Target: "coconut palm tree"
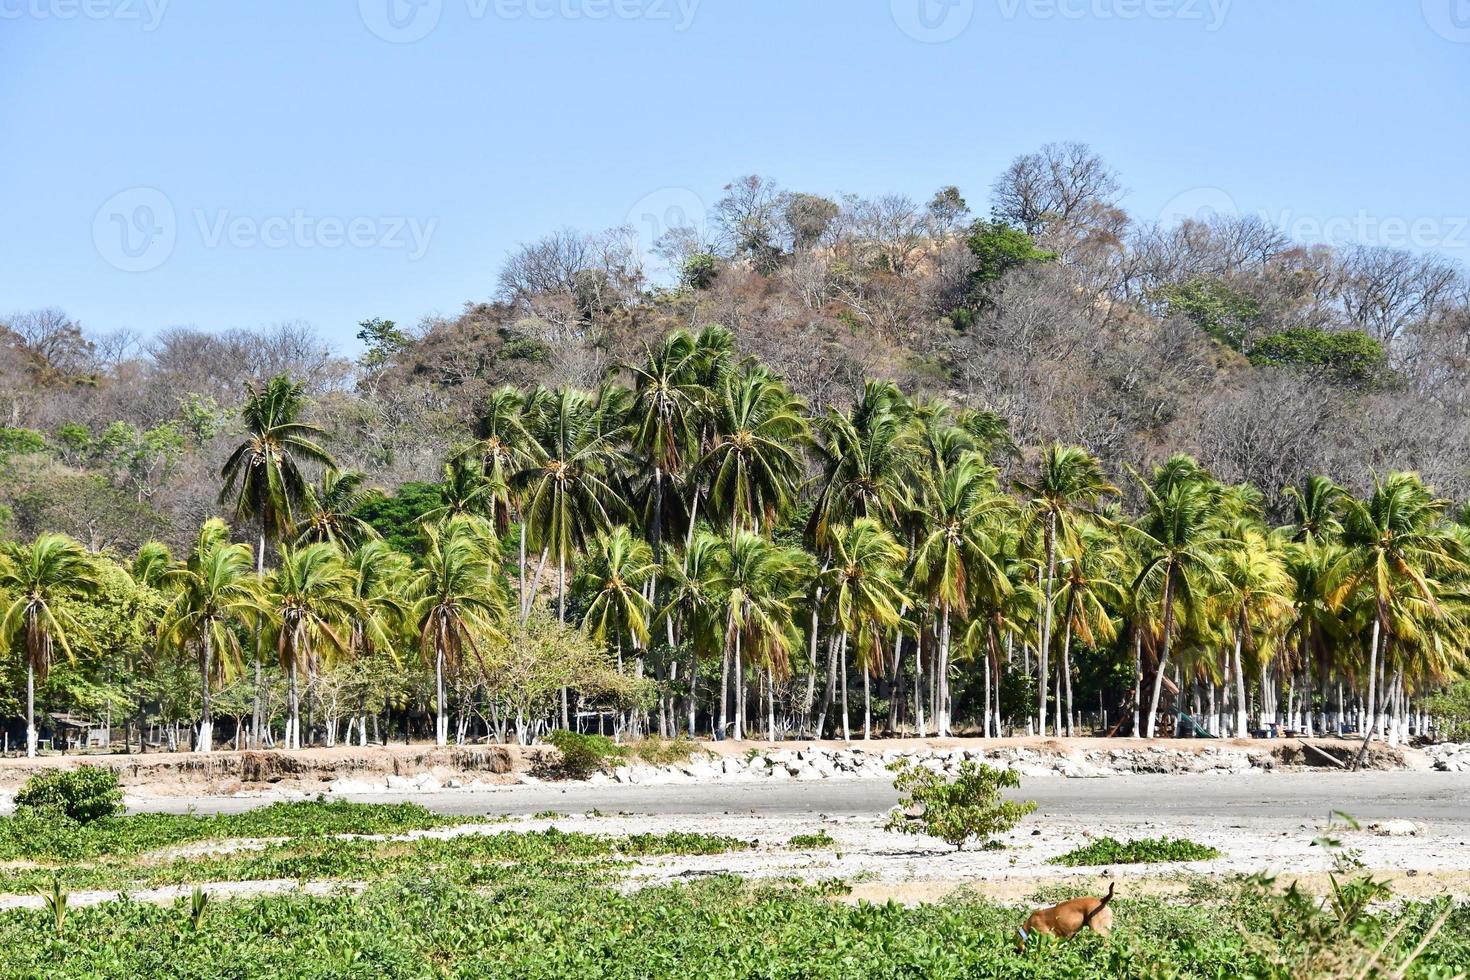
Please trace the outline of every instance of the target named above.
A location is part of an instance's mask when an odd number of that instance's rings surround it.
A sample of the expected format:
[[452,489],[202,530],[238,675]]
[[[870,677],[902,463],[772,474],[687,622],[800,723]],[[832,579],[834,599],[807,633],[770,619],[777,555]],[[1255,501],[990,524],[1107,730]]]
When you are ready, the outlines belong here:
[[239,631],[250,624],[262,621],[270,614],[263,599],[249,546],[230,543],[223,522],[213,518],[201,528],[195,547],[184,563],[166,570],[162,582],[176,591],[158,627],[161,648],[181,652],[192,649],[197,658],[200,682],[201,718],[194,749],[205,754],[211,752],[213,731],[212,694],[215,684],[234,676],[244,666]]
[[727,581],[729,553],[728,544],[720,536],[701,532],[691,541],[678,562],[672,562],[664,569],[667,580],[666,604],[659,612],[659,617],[672,625],[677,619],[678,633],[689,643],[690,659],[688,675],[689,690],[687,712],[688,733],[692,738],[696,727],[698,692],[698,665],[701,654],[713,655],[722,645],[725,633],[723,612],[728,609],[726,597],[718,590]]
[[732,545],[740,530],[767,527],[791,504],[795,488],[802,475],[804,445],[808,440],[808,427],[800,402],[763,369],[754,369],[727,383],[715,401],[713,444],[698,465],[708,476],[711,507],[728,522]]
[[35,724],[35,684],[46,680],[56,646],[72,660],[71,638],[86,634],[66,602],[94,593],[100,585],[92,558],[79,543],[64,534],[42,533],[28,545],[12,541],[0,547],[0,594],[10,598],[0,619],[0,640],[9,650],[19,650],[26,660],[27,688],[26,693],[27,757],[36,756],[37,732]]
[[305,485],[302,511],[294,541],[298,545],[317,543],[332,543],[348,551],[359,543],[376,536],[376,531],[364,520],[356,515],[357,510],[365,504],[382,498],[382,490],[367,485],[367,476],[362,471],[325,469],[319,483]]
[[1174,479],[1174,469],[1164,470],[1153,487],[1134,474],[1144,494],[1146,509],[1139,523],[1122,525],[1140,555],[1141,567],[1131,587],[1136,594],[1146,595],[1155,608],[1153,617],[1159,624],[1161,646],[1147,717],[1146,737],[1153,738],[1162,686],[1180,619],[1198,614],[1200,603],[1221,580],[1215,566],[1215,554],[1223,543],[1218,530],[1214,488],[1202,478]]
[[821,437],[817,447],[825,469],[808,527],[808,536],[823,551],[828,545],[828,529],[865,517],[882,521],[891,529],[899,526],[901,513],[910,506],[914,481],[923,471],[923,429],[913,424],[913,409],[893,382],[868,381],[861,399],[846,414],[831,409],[819,426]]
[[436,724],[436,745],[445,746],[448,742],[446,678],[457,674],[471,656],[484,668],[484,644],[503,640],[501,626],[509,605],[494,573],[497,560],[488,528],[478,527],[475,519],[457,518],[440,525],[424,525],[425,545],[419,570],[409,589],[415,600],[409,615],[416,628],[420,655],[434,666],[437,715]]
[[541,550],[541,573],[550,557],[556,561],[558,574],[557,612],[559,621],[564,622],[567,571],[574,558],[599,533],[628,516],[630,511],[617,486],[617,470],[621,461],[622,427],[608,424],[599,400],[583,391],[564,389],[533,396],[527,411],[527,427],[534,441],[529,448],[530,463],[514,475],[512,484],[522,495],[523,520],[529,525],[531,544]]
[[[1441,521],[1451,502],[1434,496],[1415,473],[1393,473],[1382,479],[1375,478],[1373,493],[1366,499],[1343,497],[1344,552],[1334,573],[1340,576],[1333,598],[1335,608],[1342,609],[1360,593],[1372,608],[1365,704],[1364,745],[1371,739],[1382,718],[1379,685],[1380,656],[1385,655],[1385,641],[1394,635],[1395,614],[1411,608],[1433,615],[1438,608],[1437,586],[1432,577],[1439,573],[1464,574],[1465,566],[1457,538]],[[1413,617],[1401,619],[1403,627],[1412,627]]]
[[924,510],[924,529],[914,551],[913,590],[933,604],[939,629],[939,649],[935,672],[940,710],[935,724],[941,738],[949,733],[948,671],[951,656],[952,616],[969,617],[969,598],[975,590],[1002,596],[1010,592],[1009,579],[995,558],[999,551],[991,535],[998,522],[1014,510],[1010,499],[998,491],[995,469],[976,454],[966,452],[951,466],[942,471]]
[[[353,604],[348,624],[348,655],[355,660],[372,656],[380,652],[386,653],[395,668],[401,664],[395,640],[400,637],[408,617],[410,605],[407,594],[412,575],[412,565],[410,559],[380,538],[371,538],[343,557]],[[367,745],[366,705],[356,718],[361,745]],[[349,720],[348,737],[350,742],[351,724]]]
[[[515,474],[533,464],[532,439],[526,427],[527,397],[513,386],[505,385],[493,391],[482,408],[476,427],[477,442],[469,451],[478,460],[484,485],[491,489],[491,518],[498,532],[503,535],[508,532],[512,515],[519,507],[518,495],[512,485]],[[530,601],[526,577],[526,554],[528,530],[522,518],[519,529],[518,574],[519,593],[523,611],[528,610]]]
[[1315,475],[1308,478],[1301,487],[1286,487],[1285,496],[1293,503],[1294,521],[1288,530],[1293,541],[1313,545],[1338,541],[1343,529],[1339,514],[1341,504],[1347,492],[1325,476]]
[[[1054,598],[1063,632],[1060,673],[1065,704],[1065,731],[1069,737],[1074,735],[1071,652],[1074,638],[1091,651],[1117,637],[1112,612],[1125,607],[1127,596],[1117,577],[1125,556],[1113,531],[1093,521],[1080,521],[1076,532],[1062,545],[1058,588]],[[1060,699],[1057,708],[1059,714],[1063,707]]]
[[884,637],[901,626],[903,609],[908,600],[901,583],[906,551],[877,520],[859,517],[850,527],[832,527],[832,557],[830,566],[824,575],[824,589],[832,620],[840,631],[839,643],[844,739],[849,737],[846,680],[846,653],[850,638],[864,681],[864,740],[871,739],[870,677],[881,663]]
[[[263,579],[268,546],[287,539],[293,527],[296,513],[306,498],[307,482],[301,471],[302,463],[314,463],[329,469],[336,467],[331,457],[317,440],[325,433],[319,427],[300,421],[305,407],[304,385],[281,373],[259,387],[251,386],[242,412],[246,438],[226,460],[219,473],[223,483],[219,499],[221,504],[233,503],[235,522],[254,525],[257,531],[256,560],[257,577]],[[252,736],[258,741],[262,720],[262,672],[258,641],[255,654],[254,703],[252,714]]]
[[721,574],[713,583],[711,590],[725,598],[726,678],[721,691],[720,728],[726,727],[729,681],[732,676],[736,694],[732,736],[737,740],[744,738],[744,663],[765,667],[771,698],[768,716],[769,735],[775,740],[774,684],[788,675],[791,650],[800,642],[794,612],[813,573],[810,557],[801,549],[778,545],[753,532],[739,531],[730,545],[728,560],[722,563]]
[[1218,617],[1233,640],[1233,659],[1226,674],[1233,677],[1235,686],[1235,735],[1243,738],[1248,732],[1246,685],[1242,651],[1258,653],[1263,660],[1268,658],[1271,645],[1259,641],[1263,637],[1278,638],[1289,625],[1292,609],[1292,580],[1282,555],[1266,535],[1256,530],[1249,530],[1239,537],[1223,541],[1218,549],[1219,587],[1215,599]]
[[284,742],[287,749],[301,749],[299,675],[304,669],[309,679],[315,676],[324,661],[350,654],[350,628],[360,615],[353,592],[352,576],[343,562],[340,550],[333,544],[321,543],[282,549],[279,566],[268,579],[267,592],[280,666],[287,677],[288,719]]
[[1052,614],[1058,540],[1072,537],[1078,514],[1086,511],[1107,495],[1115,494],[1118,490],[1104,479],[1099,459],[1084,448],[1053,443],[1046,449],[1033,480],[1016,480],[1016,488],[1026,499],[1022,529],[1029,538],[1039,530],[1043,558],[1041,579],[1043,606],[1039,644],[1038,704],[1040,719],[1039,734],[1046,735],[1047,684],[1052,631]]
[[582,569],[581,589],[588,601],[582,625],[595,640],[616,646],[618,665],[622,666],[623,643],[626,638],[634,650],[642,650],[650,640],[650,623],[655,609],[643,592],[644,584],[655,574],[657,567],[653,561],[651,547],[621,524],[597,537]]
[[631,413],[630,448],[650,480],[643,524],[648,530],[654,563],[664,562],[664,529],[666,496],[699,452],[699,429],[708,396],[698,379],[699,353],[694,336],[682,330],[670,334],[658,348],[646,347],[643,363],[627,367],[634,380],[634,398]]

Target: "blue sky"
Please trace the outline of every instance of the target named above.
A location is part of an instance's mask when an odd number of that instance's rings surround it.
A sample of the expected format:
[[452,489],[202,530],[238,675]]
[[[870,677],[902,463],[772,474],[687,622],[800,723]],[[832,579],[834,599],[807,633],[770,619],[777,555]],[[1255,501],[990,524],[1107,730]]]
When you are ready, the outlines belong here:
[[921,198],[952,182],[983,212],[990,182],[1012,157],[1050,140],[1086,140],[1122,173],[1131,212],[1167,216],[1209,207],[1261,212],[1301,234],[1435,248],[1470,261],[1470,0],[327,0],[0,0],[0,312],[60,305],[91,330],[253,327],[304,319],[349,353],[358,320],[377,315],[408,323],[491,296],[500,261],[513,245],[565,224],[592,230],[711,204],[732,177],[758,171],[788,188],[827,193],[901,191]]

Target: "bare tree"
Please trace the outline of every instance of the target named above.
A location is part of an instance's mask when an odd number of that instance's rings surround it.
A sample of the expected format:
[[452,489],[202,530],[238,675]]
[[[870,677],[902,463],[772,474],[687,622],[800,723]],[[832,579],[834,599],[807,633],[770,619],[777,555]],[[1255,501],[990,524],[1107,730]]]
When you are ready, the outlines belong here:
[[1121,188],[1117,175],[1088,145],[1079,142],[1047,143],[1039,151],[1018,156],[992,186],[993,207],[997,217],[1021,228],[1035,238],[1051,225],[1076,223],[1097,207],[1115,205]]
[[713,221],[722,246],[729,254],[750,260],[758,270],[766,271],[772,268],[779,257],[778,237],[780,232],[783,198],[774,181],[758,175],[748,175],[725,186],[724,195],[713,207]]

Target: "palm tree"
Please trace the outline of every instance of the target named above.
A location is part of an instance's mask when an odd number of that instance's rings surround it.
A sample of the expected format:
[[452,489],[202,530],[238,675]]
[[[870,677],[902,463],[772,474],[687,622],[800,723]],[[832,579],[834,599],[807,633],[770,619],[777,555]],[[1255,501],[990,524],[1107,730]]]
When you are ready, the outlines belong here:
[[692,737],[696,729],[698,665],[701,653],[713,654],[722,644],[725,632],[722,612],[728,609],[726,598],[719,590],[722,583],[727,581],[729,552],[727,542],[713,534],[701,533],[692,540],[678,563],[671,563],[665,570],[667,581],[666,605],[659,611],[659,617],[672,625],[677,619],[690,648],[688,718],[688,733]]
[[808,427],[799,401],[777,380],[759,368],[727,383],[715,403],[714,442],[698,466],[709,475],[709,492],[713,509],[727,519],[733,544],[740,530],[769,526],[790,504],[802,471],[802,448],[808,438]]
[[0,594],[11,597],[0,620],[0,642],[10,649],[22,651],[26,660],[27,682],[26,706],[28,758],[36,756],[37,732],[35,725],[35,683],[46,679],[56,646],[72,659],[70,637],[86,633],[67,605],[67,600],[89,595],[100,586],[93,560],[79,543],[64,534],[42,533],[29,545],[13,542],[0,547]]
[[[251,386],[242,413],[247,438],[229,456],[219,472],[223,483],[219,499],[222,505],[233,499],[235,520],[239,523],[253,523],[257,528],[256,565],[257,578],[264,579],[267,545],[285,540],[294,525],[295,512],[305,501],[307,482],[299,469],[302,462],[312,462],[329,469],[336,467],[329,454],[317,442],[324,430],[299,420],[304,410],[304,385],[281,373],[259,388]],[[257,637],[251,736],[258,742],[262,721],[262,670]]]
[[683,473],[698,452],[699,427],[707,393],[698,382],[698,350],[694,337],[682,329],[670,334],[658,348],[646,347],[643,365],[627,367],[635,380],[630,445],[650,479],[652,493],[648,495],[645,524],[648,529],[654,562],[663,563],[665,496],[669,488]]
[[822,438],[819,447],[824,465],[822,484],[815,503],[807,535],[825,551],[829,527],[851,524],[856,518],[871,518],[883,521],[890,527],[898,527],[901,512],[908,508],[916,475],[922,473],[922,430],[913,424],[913,410],[894,383],[869,381],[859,402],[846,414],[831,410],[820,426]]
[[1233,636],[1233,660],[1227,673],[1235,679],[1235,735],[1242,738],[1248,733],[1247,702],[1242,651],[1261,650],[1264,660],[1268,646],[1258,642],[1258,636],[1279,634],[1286,626],[1292,610],[1292,581],[1281,555],[1262,532],[1250,530],[1240,537],[1223,542],[1219,551],[1220,589],[1218,597],[1220,618]]
[[[509,530],[512,513],[519,503],[512,484],[515,474],[532,464],[532,438],[526,427],[527,398],[514,386],[504,385],[490,395],[481,411],[476,430],[478,441],[471,451],[479,462],[483,484],[490,489],[492,518],[497,531],[503,535]],[[527,527],[522,518],[519,530],[518,583],[523,611],[530,607],[526,578]]]
[[[1074,734],[1071,653],[1074,636],[1090,651],[1113,641],[1116,635],[1111,613],[1126,604],[1126,593],[1116,578],[1125,558],[1113,532],[1092,521],[1079,522],[1078,531],[1062,546],[1060,586],[1054,598],[1060,617],[1064,635],[1060,676],[1065,698],[1065,731],[1069,737]],[[1060,713],[1062,706],[1060,699],[1056,710]]]
[[1162,649],[1158,660],[1147,719],[1146,737],[1154,737],[1159,700],[1181,611],[1187,616],[1196,614],[1208,588],[1221,580],[1215,568],[1215,552],[1222,544],[1217,525],[1212,487],[1199,477],[1175,481],[1166,472],[1158,484],[1169,488],[1162,492],[1136,476],[1145,495],[1146,511],[1140,523],[1123,525],[1124,534],[1132,540],[1140,555],[1141,567],[1131,587],[1136,594],[1146,594],[1154,604],[1160,626]]
[[1337,569],[1342,581],[1333,597],[1335,607],[1341,609],[1360,592],[1372,608],[1364,717],[1365,747],[1381,720],[1378,684],[1380,654],[1386,657],[1386,641],[1394,636],[1394,613],[1408,607],[1407,601],[1416,599],[1431,616],[1437,609],[1437,585],[1430,577],[1440,572],[1462,574],[1465,570],[1457,538],[1440,522],[1451,502],[1435,497],[1414,473],[1393,473],[1382,480],[1375,478],[1373,492],[1367,500],[1343,497],[1344,552]]
[[243,664],[238,629],[268,615],[254,571],[251,550],[247,545],[228,543],[228,533],[222,521],[213,518],[202,527],[195,547],[184,564],[168,569],[162,581],[177,590],[159,625],[160,646],[181,652],[192,647],[198,659],[201,703],[201,718],[194,750],[211,753],[213,732],[212,691],[217,678],[229,679]]
[[618,663],[621,670],[624,637],[628,639],[633,649],[640,650],[649,642],[653,607],[643,592],[643,586],[657,571],[651,547],[631,533],[626,526],[620,525],[597,537],[582,570],[583,589],[589,600],[582,625],[596,641],[616,645]]
[[[622,428],[606,424],[599,401],[585,392],[567,389],[532,397],[526,424],[533,438],[530,464],[516,473],[512,483],[522,491],[523,518],[529,525],[532,544],[542,551],[540,575],[553,551],[558,571],[558,621],[565,622],[566,574],[575,554],[602,531],[626,516],[629,510],[616,485],[616,471],[621,458]],[[523,618],[530,613],[528,607],[523,609]]]
[[[410,612],[406,595],[413,568],[409,559],[380,538],[371,538],[343,557],[353,604],[348,626],[349,656],[355,659],[368,657],[380,651],[386,652],[396,668],[400,663],[396,641]],[[365,703],[358,717],[360,744],[367,745]],[[348,736],[350,742],[351,726],[349,722]]]
[[448,744],[446,677],[459,673],[470,654],[484,667],[483,642],[503,639],[500,626],[507,612],[507,600],[494,574],[496,559],[488,529],[476,526],[474,519],[458,518],[439,526],[424,525],[426,545],[420,569],[409,590],[416,598],[410,614],[417,631],[419,651],[424,660],[434,663],[437,714],[436,743],[440,748]]
[[314,677],[322,659],[350,653],[349,628],[357,617],[357,605],[353,595],[352,578],[336,545],[322,543],[282,549],[280,564],[268,581],[268,593],[280,665],[286,674],[288,685],[288,717],[284,748],[300,749],[301,742],[298,674],[305,668],[308,678]]
[[1334,542],[1340,537],[1343,528],[1339,515],[1340,505],[1347,492],[1325,476],[1315,475],[1308,478],[1301,488],[1287,487],[1284,495],[1293,502],[1294,524],[1289,528],[1292,540],[1311,545]]
[[1033,533],[1039,527],[1044,561],[1041,578],[1043,604],[1039,645],[1038,705],[1040,719],[1039,735],[1046,735],[1048,662],[1051,645],[1053,600],[1058,540],[1072,537],[1077,514],[1093,505],[1103,496],[1116,493],[1117,489],[1104,478],[1098,458],[1083,448],[1052,443],[1044,453],[1035,479],[1031,481],[1016,480],[1016,488],[1027,498],[1023,531]]
[[376,531],[364,520],[356,515],[357,510],[365,504],[382,498],[382,490],[366,485],[367,477],[362,471],[325,469],[319,484],[306,484],[303,513],[295,538],[295,544],[332,543],[347,551],[361,542],[376,537]]
[[800,549],[779,545],[751,532],[739,531],[730,545],[728,561],[723,563],[722,574],[713,584],[713,591],[725,597],[726,643],[725,681],[721,693],[720,728],[725,728],[728,706],[729,678],[733,675],[736,697],[733,738],[737,740],[744,738],[744,655],[748,655],[749,663],[765,666],[770,694],[768,725],[770,737],[775,740],[774,684],[788,675],[790,651],[800,641],[793,613],[812,574],[810,557]]
[[824,585],[833,620],[841,632],[839,641],[844,739],[849,737],[846,680],[846,651],[851,637],[864,680],[864,740],[871,739],[870,676],[882,661],[883,639],[888,632],[899,628],[907,598],[901,586],[906,551],[875,519],[859,518],[851,526],[832,529],[832,562],[824,577]]
[[948,669],[951,655],[952,616],[969,617],[969,596],[976,590],[1001,596],[1011,591],[1007,576],[992,556],[999,552],[989,534],[998,517],[1011,511],[1011,501],[997,490],[995,470],[976,454],[967,452],[952,466],[943,470],[928,502],[925,531],[915,548],[912,586],[936,607],[936,619],[939,625],[939,650],[934,679],[939,686],[937,732],[942,737],[949,733]]

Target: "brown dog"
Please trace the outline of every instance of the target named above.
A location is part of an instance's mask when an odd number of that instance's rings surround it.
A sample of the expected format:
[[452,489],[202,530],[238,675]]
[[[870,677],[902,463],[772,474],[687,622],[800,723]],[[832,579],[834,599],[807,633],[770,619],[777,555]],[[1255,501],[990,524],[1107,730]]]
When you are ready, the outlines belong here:
[[1106,897],[1087,896],[1066,901],[1054,906],[1033,911],[1019,931],[1021,943],[1033,932],[1061,939],[1069,939],[1084,928],[1090,928],[1104,938],[1109,934],[1112,923],[1112,911],[1107,907],[1114,895],[1115,884],[1111,882]]

